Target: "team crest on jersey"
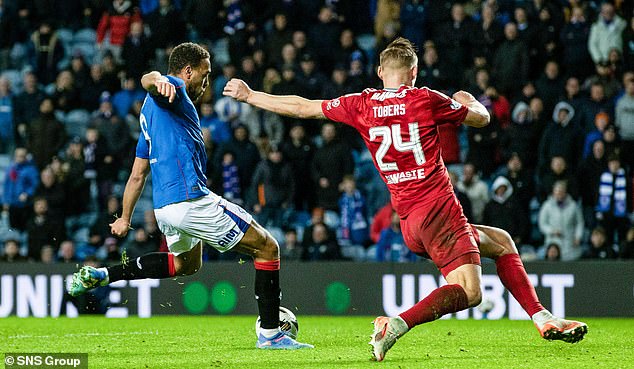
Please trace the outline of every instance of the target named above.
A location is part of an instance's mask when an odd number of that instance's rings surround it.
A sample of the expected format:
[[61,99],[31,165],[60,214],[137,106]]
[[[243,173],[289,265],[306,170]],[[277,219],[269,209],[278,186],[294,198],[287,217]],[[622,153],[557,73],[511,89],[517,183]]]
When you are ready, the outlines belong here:
[[340,102],[339,97],[328,102],[326,108],[327,110],[331,110],[332,108],[336,108],[340,106]]
[[332,107],[335,108],[340,106],[340,101],[337,97],[336,99],[332,100]]

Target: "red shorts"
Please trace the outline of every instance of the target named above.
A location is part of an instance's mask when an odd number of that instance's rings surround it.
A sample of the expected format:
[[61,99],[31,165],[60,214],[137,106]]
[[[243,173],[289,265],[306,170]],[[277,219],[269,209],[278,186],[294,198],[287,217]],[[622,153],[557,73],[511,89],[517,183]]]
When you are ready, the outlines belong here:
[[420,256],[430,258],[445,276],[461,265],[470,264],[480,265],[479,238],[477,231],[468,222],[456,197],[452,195],[437,199],[415,209],[406,218],[401,220],[401,224],[404,240],[410,250]]

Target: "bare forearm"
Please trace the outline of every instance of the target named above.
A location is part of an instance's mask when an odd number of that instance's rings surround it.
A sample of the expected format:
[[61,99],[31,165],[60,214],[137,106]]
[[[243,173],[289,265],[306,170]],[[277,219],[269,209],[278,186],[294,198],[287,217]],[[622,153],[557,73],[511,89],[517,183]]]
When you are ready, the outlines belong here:
[[164,78],[158,71],[153,71],[151,72],[146,74],[142,76],[141,81],[142,87],[147,91],[154,94],[156,93],[156,82],[165,80],[165,76]]
[[320,108],[315,110],[315,105],[321,103],[315,100],[311,100],[295,95],[285,95],[281,96],[268,94],[263,92],[256,91],[252,91],[246,100],[248,104],[255,106],[261,109],[267,110],[278,114],[301,119],[312,119],[324,118]]
[[490,120],[490,115],[487,109],[476,99],[469,93],[464,91],[460,91],[454,94],[453,99],[467,107],[469,110],[465,119],[464,124],[478,128],[483,127],[489,124]]
[[143,191],[146,179],[145,177],[139,177],[131,176],[126,184],[123,197],[122,212],[121,218],[125,219],[129,223],[133,213],[136,205]]

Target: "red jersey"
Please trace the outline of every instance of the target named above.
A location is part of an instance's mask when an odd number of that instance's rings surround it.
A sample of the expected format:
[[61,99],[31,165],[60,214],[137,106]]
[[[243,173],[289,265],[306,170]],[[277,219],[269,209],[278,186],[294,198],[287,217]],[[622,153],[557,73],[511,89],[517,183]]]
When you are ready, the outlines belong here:
[[443,94],[430,89],[402,86],[398,89],[367,89],[358,94],[352,94],[322,102],[322,111],[328,119],[350,125],[359,132],[372,155],[374,163],[388,187],[391,194],[393,207],[403,220],[413,210],[431,200],[453,194],[453,189],[445,166],[441,157],[438,130],[438,125],[443,124],[461,125],[467,114],[468,108]]

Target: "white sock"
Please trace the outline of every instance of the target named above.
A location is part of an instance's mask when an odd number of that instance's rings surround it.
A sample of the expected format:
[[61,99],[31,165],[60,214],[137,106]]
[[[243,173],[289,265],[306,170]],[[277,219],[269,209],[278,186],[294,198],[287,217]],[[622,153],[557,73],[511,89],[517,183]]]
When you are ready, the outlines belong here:
[[280,329],[279,328],[267,329],[262,328],[261,330],[261,334],[266,338],[271,338],[278,334],[280,331]]
[[105,273],[106,277],[100,284],[101,286],[105,286],[105,285],[109,284],[109,274],[107,268],[103,267],[101,268],[97,268],[97,270],[102,271]]
[[555,317],[548,310],[544,309],[534,314],[531,318],[535,324],[539,327],[541,327],[549,320],[553,319]]
[[395,323],[393,326],[396,330],[397,335],[400,337],[409,331],[409,328],[407,324],[400,316],[396,316],[394,319],[394,323]]

